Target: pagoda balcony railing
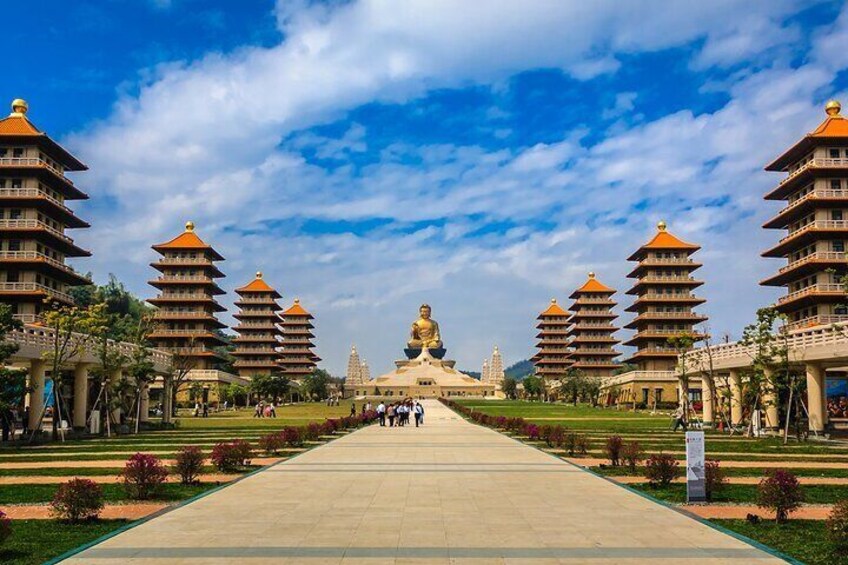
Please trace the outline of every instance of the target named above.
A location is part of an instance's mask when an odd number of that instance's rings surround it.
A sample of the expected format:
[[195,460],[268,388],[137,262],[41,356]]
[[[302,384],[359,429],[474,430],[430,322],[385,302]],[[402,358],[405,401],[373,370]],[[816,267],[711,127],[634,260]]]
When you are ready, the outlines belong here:
[[649,275],[638,279],[637,283],[663,283],[667,282],[671,283],[686,282],[695,282],[696,278],[689,276],[659,276]]
[[649,257],[639,261],[639,265],[691,265],[696,262],[690,258],[669,258]]
[[273,318],[278,319],[275,311],[271,309],[266,310],[262,310],[242,309],[238,314],[242,316],[255,317],[260,317]]
[[782,304],[793,301],[805,296],[819,293],[845,295],[846,293],[846,289],[845,285],[837,283],[817,283],[808,287],[792,292],[785,296],[778,299],[778,304]]
[[252,328],[261,329],[276,329],[276,324],[268,322],[251,322],[242,320],[235,328],[243,328],[248,329]]
[[25,324],[31,324],[42,323],[46,320],[42,314],[13,314],[12,317],[17,320]]
[[74,244],[74,240],[66,235],[61,231],[40,220],[28,219],[16,219],[12,220],[0,220],[0,229],[40,229],[50,233],[72,245]]
[[704,316],[695,312],[669,312],[647,311],[639,314],[634,320],[634,321],[642,319],[656,319],[654,318],[667,319],[692,318],[703,318]]
[[613,366],[617,367],[621,365],[610,359],[594,359],[582,358],[575,360],[575,365],[588,365],[609,366]]
[[215,353],[214,349],[207,347],[186,347],[170,348],[170,347],[166,350],[175,355],[189,356],[201,354],[211,353]]
[[848,315],[818,315],[816,316],[809,317],[793,322],[789,323],[785,326],[788,331],[793,331],[821,325],[825,325],[848,322]]
[[278,351],[273,348],[238,348],[232,353],[235,355],[261,355],[278,356]]
[[241,341],[254,341],[258,342],[267,341],[276,341],[277,335],[275,334],[249,334],[247,335],[241,335],[233,339],[237,339]]
[[164,283],[173,282],[191,282],[214,283],[214,279],[210,277],[201,275],[164,275],[153,280],[156,282]]
[[0,159],[0,167],[11,167],[32,166],[45,168],[49,170],[66,181],[70,183],[72,182],[65,176],[64,170],[54,166],[45,160],[40,158],[19,158],[13,157],[11,158],[5,157]]
[[612,299],[608,298],[601,298],[581,296],[581,297],[576,299],[575,302],[577,304],[585,303],[600,304],[607,304],[614,305],[615,303]]
[[635,354],[646,353],[671,354],[678,354],[678,352],[675,348],[669,347],[648,347],[644,348],[639,348]]
[[213,296],[208,294],[198,293],[163,293],[156,297],[156,299],[165,300],[199,300],[204,299],[213,300]]
[[236,367],[267,367],[272,366],[276,367],[276,359],[267,359],[265,360],[236,360],[233,365]]
[[784,185],[796,176],[809,169],[818,168],[848,168],[848,159],[838,158],[828,158],[826,159],[812,159],[791,173],[785,178],[781,180],[778,186]]
[[184,335],[197,336],[203,336],[213,334],[212,330],[206,329],[180,329],[165,328],[161,329],[153,329],[150,333],[155,336],[162,335],[171,335],[180,336]]
[[601,336],[587,335],[573,335],[574,340],[584,341],[607,342],[611,341],[616,339],[610,335]]
[[581,348],[580,347],[573,349],[573,354],[587,354],[591,355],[606,354],[613,354],[618,355],[618,352],[611,348]]
[[160,257],[157,262],[158,263],[164,265],[177,265],[186,264],[209,265],[213,265],[213,262],[209,259],[205,257]]
[[73,211],[62,202],[44,190],[30,187],[31,188],[0,188],[0,198],[6,197],[9,198],[19,198],[23,197],[30,198],[39,197],[47,200],[61,208],[68,213],[73,215]]
[[74,303],[73,297],[69,294],[51,288],[42,284],[33,282],[2,282],[0,285],[0,292],[43,292],[50,296],[69,303]]
[[274,299],[268,298],[261,298],[241,296],[236,301],[247,304],[261,304],[276,305],[277,303]]
[[49,264],[66,272],[80,276],[85,276],[79,274],[70,266],[61,261],[39,252],[33,251],[2,251],[0,254],[0,260],[16,260],[20,261],[27,260],[39,260]]
[[614,386],[634,380],[663,381],[677,381],[677,377],[674,371],[631,371],[603,379],[603,386],[606,387]]
[[638,295],[637,300],[668,300],[672,301],[677,300],[691,300],[697,298],[693,293],[672,293],[666,294],[646,293],[644,294]]
[[816,199],[820,198],[824,199],[839,198],[848,198],[848,190],[816,189],[793,201],[779,211],[778,216],[812,199]]
[[676,330],[654,329],[646,329],[635,333],[631,339],[646,338],[656,338],[661,339],[666,338],[677,337],[685,334],[697,338],[701,336],[700,333],[689,330]]
[[787,265],[779,269],[778,273],[781,274],[785,273],[807,263],[818,261],[848,261],[848,255],[844,252],[836,252],[818,251],[797,260],[791,262]]
[[195,318],[208,318],[215,316],[209,312],[185,311],[160,311],[155,311],[154,318],[157,319],[172,319]]
[[617,329],[614,325],[606,323],[597,323],[587,322],[580,320],[582,321],[575,321],[574,324],[573,329],[581,329],[585,328],[600,329]]
[[848,221],[844,220],[816,220],[808,224],[790,231],[787,236],[780,239],[778,243],[783,243],[809,231],[816,230],[848,230]]

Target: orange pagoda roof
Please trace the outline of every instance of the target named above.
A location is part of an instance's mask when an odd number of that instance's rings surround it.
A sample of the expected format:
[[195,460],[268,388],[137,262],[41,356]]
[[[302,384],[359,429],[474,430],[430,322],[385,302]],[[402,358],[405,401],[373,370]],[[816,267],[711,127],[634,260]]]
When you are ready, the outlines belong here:
[[194,231],[194,223],[190,221],[186,223],[184,232],[170,241],[152,246],[154,250],[158,251],[167,250],[181,250],[179,249],[194,250],[201,249],[209,252],[215,260],[225,260],[222,256],[209,245],[200,239]]
[[46,147],[48,152],[68,169],[74,171],[82,171],[87,170],[86,166],[43,132],[36,127],[26,116],[28,105],[23,99],[16,99],[11,102],[12,112],[8,117],[0,119],[0,137],[9,138],[10,142],[17,139],[22,141],[26,140]]
[[638,261],[646,251],[661,249],[678,250],[690,250],[695,251],[701,248],[700,246],[688,243],[681,240],[667,231],[666,222],[660,221],[657,225],[658,232],[651,240],[640,248],[627,259],[631,261]]
[[570,298],[574,299],[578,298],[579,294],[587,292],[610,293],[614,293],[615,290],[603,284],[595,278],[595,272],[590,272],[587,281],[579,288],[574,291],[570,296]]
[[764,169],[768,171],[782,171],[806,153],[817,144],[820,139],[848,138],[848,121],[841,114],[841,104],[835,100],[829,100],[825,106],[826,117],[816,129],[809,133],[778,157]]
[[301,306],[299,299],[295,299],[293,305],[289,308],[281,313],[282,316],[305,316],[311,318],[312,316],[308,311]]
[[549,307],[538,316],[537,319],[547,316],[568,316],[569,314],[561,307],[557,303],[556,299],[552,297]]
[[257,272],[254,280],[247,284],[235,290],[239,293],[246,292],[254,292],[271,293],[277,298],[281,298],[281,295],[273,288],[264,281],[262,272]]

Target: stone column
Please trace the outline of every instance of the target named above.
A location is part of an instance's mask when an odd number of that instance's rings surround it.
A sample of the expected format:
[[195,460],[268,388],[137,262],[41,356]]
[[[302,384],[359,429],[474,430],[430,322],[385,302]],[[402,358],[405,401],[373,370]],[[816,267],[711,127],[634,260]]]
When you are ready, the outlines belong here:
[[[122,376],[122,370],[120,369],[113,369],[109,375],[109,381],[110,387],[119,382]],[[115,424],[120,424],[122,411],[118,406],[110,412],[110,421]],[[113,398],[114,392],[110,388],[109,395],[109,399],[113,404],[117,399]]]
[[163,415],[162,422],[168,424],[172,422],[173,416],[173,375],[167,373],[163,378]]
[[73,427],[76,429],[85,429],[87,420],[88,388],[88,376],[89,365],[85,363],[79,363],[74,367],[73,410]]
[[765,380],[763,388],[762,404],[764,409],[765,415],[764,427],[768,430],[774,431],[779,429],[778,398],[775,387],[773,370],[765,369]]
[[807,400],[807,407],[809,414],[809,431],[820,432],[824,431],[825,417],[825,413],[824,409],[825,403],[825,371],[820,365],[812,364],[806,364]]
[[702,414],[703,422],[705,426],[713,426],[714,422],[714,401],[711,388],[710,387],[710,381],[708,377],[702,375],[701,379],[702,385],[702,403],[703,407]]
[[729,383],[731,395],[731,424],[734,426],[741,425],[743,421],[743,405],[741,379],[738,369],[732,369],[730,372],[730,376]]
[[30,408],[28,422],[28,428],[31,430],[40,430],[44,407],[45,377],[45,362],[40,359],[34,359],[30,361],[29,380],[29,385],[32,390],[29,394],[30,402]]
[[145,384],[142,388],[140,392],[140,396],[139,401],[140,405],[139,420],[141,422],[149,422],[149,385]]

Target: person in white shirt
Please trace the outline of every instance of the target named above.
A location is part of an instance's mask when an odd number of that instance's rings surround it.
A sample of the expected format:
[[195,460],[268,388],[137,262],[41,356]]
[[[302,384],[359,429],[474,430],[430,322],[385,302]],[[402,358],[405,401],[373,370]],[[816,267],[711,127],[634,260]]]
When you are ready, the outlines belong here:
[[380,426],[385,427],[386,413],[386,408],[385,404],[381,401],[376,409],[378,415]]
[[415,426],[419,428],[419,425],[423,425],[423,420],[424,410],[422,405],[418,402],[416,402],[414,408]]

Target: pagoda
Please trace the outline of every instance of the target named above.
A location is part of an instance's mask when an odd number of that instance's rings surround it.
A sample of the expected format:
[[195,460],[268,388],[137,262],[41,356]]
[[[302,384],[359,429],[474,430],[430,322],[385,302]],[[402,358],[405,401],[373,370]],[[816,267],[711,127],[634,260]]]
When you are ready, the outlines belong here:
[[546,379],[559,379],[564,377],[571,364],[568,335],[568,329],[570,325],[568,312],[558,305],[555,298],[550,301],[550,306],[537,317],[538,323],[536,327],[540,332],[535,336],[540,340],[537,344],[538,352],[532,359],[534,363],[536,375]]
[[354,344],[351,348],[348,362],[345,383],[345,387],[354,387],[363,384],[362,371],[363,365]]
[[240,377],[249,377],[260,374],[268,374],[279,371],[279,354],[276,349],[279,345],[280,332],[276,324],[279,320],[277,312],[279,308],[278,299],[283,297],[265,281],[261,272],[257,272],[255,278],[248,284],[235,290],[239,297],[233,304],[241,309],[234,317],[240,322],[232,328],[240,335],[231,341],[237,346],[233,354],[237,359],[234,365]]
[[488,375],[488,382],[499,388],[503,385],[505,374],[502,357],[497,346],[495,346],[492,355]]
[[586,376],[599,378],[610,376],[622,366],[613,360],[620,354],[614,347],[619,342],[613,335],[619,328],[613,325],[617,315],[612,311],[616,303],[612,298],[616,291],[600,282],[591,271],[587,281],[569,296],[572,300],[569,335],[572,352],[573,368],[581,370]]
[[312,332],[314,328],[312,322],[314,318],[300,303],[299,299],[295,299],[293,305],[280,314],[282,321],[280,325],[282,329],[280,355],[279,362],[282,373],[294,380],[298,380],[310,375],[314,372],[317,362],[322,360],[312,352],[314,345],[311,340],[315,337]]
[[707,317],[693,311],[694,307],[706,302],[692,291],[704,283],[694,278],[691,274],[700,267],[691,257],[700,247],[683,241],[668,232],[664,221],[657,224],[658,231],[654,237],[627,259],[638,263],[628,276],[637,280],[627,294],[636,295],[636,300],[625,310],[636,313],[636,317],[625,327],[637,330],[635,335],[624,344],[638,349],[626,362],[637,365],[642,371],[671,371],[676,368],[678,352],[669,342],[669,338],[687,334],[697,341],[706,337],[693,329],[696,324],[706,321]]
[[483,361],[481,372],[481,376],[480,380],[484,383],[488,383],[490,379],[489,359],[488,358]]
[[159,296],[147,301],[158,308],[154,316],[157,326],[148,337],[156,347],[179,355],[186,369],[213,369],[223,358],[214,348],[227,344],[218,330],[227,327],[216,318],[216,313],[226,311],[214,298],[225,293],[214,280],[225,276],[214,263],[225,258],[198,237],[191,222],[187,222],[183,233],[170,241],[152,246],[162,257],[150,265],[162,274],[148,283],[160,291]]
[[28,106],[24,100],[17,99],[12,102],[12,113],[0,121],[0,301],[11,305],[14,317],[29,324],[38,321],[47,299],[63,305],[71,305],[74,301],[68,291],[70,287],[91,284],[89,280],[64,263],[68,257],[88,257],[91,253],[76,245],[66,234],[66,229],[87,228],[89,224],[77,217],[67,205],[69,201],[89,198],[65,174],[70,171],[86,171],[87,167],[33,124],[27,116]]
[[368,384],[371,379],[371,375],[369,366],[366,361],[363,360],[361,364],[360,373],[360,379],[363,384]]
[[761,281],[761,285],[786,287],[786,294],[777,300],[776,309],[788,317],[790,330],[848,321],[844,278],[848,272],[846,245],[848,238],[848,138],[848,121],[842,116],[840,102],[831,99],[825,106],[826,117],[821,124],[765,167],[767,171],[787,173],[778,185],[765,196],[766,200],[784,201],[785,206],[762,227],[769,229],[786,230],[786,235],[774,246],[762,253],[764,257],[782,258],[787,262],[776,274]]

